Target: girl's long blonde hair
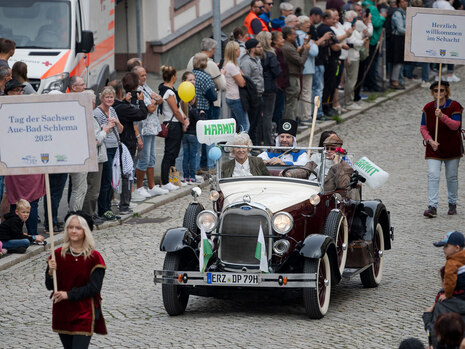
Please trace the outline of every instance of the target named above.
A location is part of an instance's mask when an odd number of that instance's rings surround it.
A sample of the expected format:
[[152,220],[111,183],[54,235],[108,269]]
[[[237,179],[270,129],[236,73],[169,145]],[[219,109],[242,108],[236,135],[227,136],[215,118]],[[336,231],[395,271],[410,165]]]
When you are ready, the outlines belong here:
[[88,258],[95,249],[95,242],[89,227],[86,220],[82,216],[76,215],[72,215],[68,217],[65,223],[64,231],[65,231],[64,237],[64,241],[63,246],[61,251],[61,255],[63,258],[70,249],[70,241],[67,228],[73,218],[77,218],[81,227],[83,228],[85,235],[83,243],[82,250],[84,258]]
[[224,65],[225,65],[229,62],[230,62],[237,66],[237,61],[236,52],[239,47],[239,44],[235,41],[229,41],[226,46],[225,48],[224,61]]

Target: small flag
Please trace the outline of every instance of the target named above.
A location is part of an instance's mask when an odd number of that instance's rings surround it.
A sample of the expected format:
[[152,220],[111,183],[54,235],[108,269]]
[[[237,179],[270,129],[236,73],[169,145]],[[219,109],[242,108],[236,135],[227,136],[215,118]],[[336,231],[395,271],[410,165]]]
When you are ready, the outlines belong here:
[[199,268],[200,272],[204,272],[209,260],[213,254],[212,249],[204,229],[202,227],[201,232],[201,243],[199,255]]
[[261,224],[260,223],[260,228],[259,232],[258,237],[255,254],[255,258],[259,260],[260,262],[260,271],[264,273],[268,273],[269,272],[268,267],[268,265],[266,253],[266,247],[265,243],[264,236]]

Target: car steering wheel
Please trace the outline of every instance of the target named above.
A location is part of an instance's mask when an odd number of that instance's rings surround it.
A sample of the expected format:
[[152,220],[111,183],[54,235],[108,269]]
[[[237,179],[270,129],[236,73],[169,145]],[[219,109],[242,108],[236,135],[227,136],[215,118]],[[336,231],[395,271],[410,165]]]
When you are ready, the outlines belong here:
[[286,174],[288,171],[296,169],[300,169],[304,170],[308,173],[308,177],[306,178],[311,177],[309,176],[313,174],[318,180],[318,174],[313,170],[303,166],[298,166],[294,165],[296,166],[291,166],[287,168],[282,171],[282,175],[283,177],[287,177]]

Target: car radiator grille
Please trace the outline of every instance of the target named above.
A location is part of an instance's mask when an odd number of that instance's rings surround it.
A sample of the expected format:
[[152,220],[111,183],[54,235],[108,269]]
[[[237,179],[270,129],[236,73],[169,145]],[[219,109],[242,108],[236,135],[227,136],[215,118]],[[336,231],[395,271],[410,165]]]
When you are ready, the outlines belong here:
[[[245,265],[259,265],[259,261],[255,257],[255,253],[260,225],[261,224],[264,236],[270,235],[270,222],[267,213],[261,210],[247,206],[247,210],[239,208],[232,208],[226,211],[223,215],[220,227],[220,231],[221,235],[219,257],[223,262],[227,263]],[[270,239],[265,237],[267,256],[270,255]]]

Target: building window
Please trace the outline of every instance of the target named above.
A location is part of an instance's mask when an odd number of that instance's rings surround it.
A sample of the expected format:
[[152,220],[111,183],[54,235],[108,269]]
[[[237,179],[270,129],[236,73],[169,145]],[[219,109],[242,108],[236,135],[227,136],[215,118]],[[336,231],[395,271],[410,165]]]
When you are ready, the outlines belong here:
[[193,2],[193,0],[174,0],[174,10],[176,11],[180,9],[182,7],[191,2]]

